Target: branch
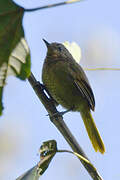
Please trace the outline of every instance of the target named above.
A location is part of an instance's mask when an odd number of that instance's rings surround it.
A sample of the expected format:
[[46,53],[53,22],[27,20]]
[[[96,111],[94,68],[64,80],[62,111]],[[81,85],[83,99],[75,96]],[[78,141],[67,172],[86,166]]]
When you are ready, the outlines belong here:
[[[49,114],[49,115],[51,121],[61,133],[64,137],[73,150],[75,152],[79,154],[89,160],[87,156],[85,154],[80,146],[77,142],[73,135],[72,134],[63,120],[63,117],[57,114],[58,112],[54,104],[47,96],[44,91],[43,86],[43,85],[38,82],[35,78],[32,72],[28,79],[29,82],[37,95],[39,99],[42,103],[46,109]],[[100,176],[98,172],[95,168],[93,168],[87,163],[79,158],[79,159],[88,172],[89,174],[93,179],[94,180],[103,180]],[[57,115],[53,116],[56,112]]]
[[25,12],[31,12],[44,9],[49,8],[50,8],[58,6],[70,4],[75,3],[83,0],[68,0],[70,1],[66,1],[59,3],[57,3],[53,4],[40,7],[29,9],[24,9]]

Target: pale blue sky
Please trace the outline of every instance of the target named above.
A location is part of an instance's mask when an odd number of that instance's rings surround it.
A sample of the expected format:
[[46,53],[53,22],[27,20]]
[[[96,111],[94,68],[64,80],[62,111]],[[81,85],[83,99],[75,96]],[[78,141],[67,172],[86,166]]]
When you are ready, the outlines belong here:
[[[95,1],[85,0],[80,3],[43,10],[30,13],[25,13],[23,23],[25,30],[25,34],[31,50],[32,64],[32,71],[39,81],[41,78],[41,72],[42,66],[46,53],[46,48],[41,38],[44,38],[50,42],[55,42],[74,41],[78,43],[82,50],[82,57],[81,61],[82,67],[97,67],[101,66],[116,67],[120,67],[120,53],[119,49],[120,45],[120,23],[119,21],[120,13],[119,9],[120,5],[120,0],[112,1],[107,0]],[[55,139],[58,144],[58,148],[63,149],[70,149],[70,148],[58,131],[51,123],[46,115],[47,113],[35,94],[28,82],[23,82],[13,77],[9,77],[7,86],[6,86],[4,94],[4,102],[5,110],[0,122],[0,140],[3,144],[3,150],[0,150],[1,158],[0,165],[2,168],[0,171],[0,179],[5,180],[12,180],[17,177],[36,164],[39,160],[39,156],[37,156],[38,149],[42,142],[51,139]],[[95,153],[89,140],[79,113],[69,113],[64,116],[64,119],[82,147],[88,156],[100,173],[104,180],[120,179],[119,163],[120,159],[119,155],[120,149],[120,122],[119,118],[120,96],[120,72],[110,71],[93,71],[91,72],[86,72],[94,92],[96,101],[96,108],[93,114],[96,124],[104,141],[106,149],[106,153],[103,155]],[[58,154],[51,163],[49,168],[41,178],[43,180],[55,179],[59,180],[64,179],[69,179],[73,180],[85,179],[90,180],[91,178],[81,164],[78,159],[68,154]],[[17,0],[22,6],[29,8],[36,7],[47,4],[60,1],[41,1],[36,0],[32,1],[28,0]]]

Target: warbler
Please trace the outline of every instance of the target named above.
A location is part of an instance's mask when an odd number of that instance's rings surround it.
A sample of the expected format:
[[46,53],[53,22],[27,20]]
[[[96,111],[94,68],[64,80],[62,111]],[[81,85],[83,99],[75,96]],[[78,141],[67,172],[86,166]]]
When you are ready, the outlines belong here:
[[80,112],[82,118],[89,137],[94,148],[97,153],[98,150],[101,154],[105,152],[105,147],[101,137],[98,131],[94,121],[91,114],[91,110],[94,111],[95,107],[95,102],[94,95],[87,77],[82,68],[74,59],[70,53],[65,47],[63,44],[57,43],[49,43],[45,40],[43,39],[47,47],[47,55],[44,62],[42,72],[42,79],[43,83],[49,92],[51,97],[59,104],[61,105],[68,110],[71,109],[72,111],[76,111]]

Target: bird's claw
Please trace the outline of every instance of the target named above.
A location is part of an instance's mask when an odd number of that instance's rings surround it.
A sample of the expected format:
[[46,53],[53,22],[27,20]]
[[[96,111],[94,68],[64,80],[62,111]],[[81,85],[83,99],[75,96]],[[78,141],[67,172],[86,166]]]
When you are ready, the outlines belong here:
[[58,111],[52,115],[48,114],[46,116],[54,117],[58,115],[58,116],[62,116],[68,112],[69,112],[73,109],[69,109],[61,112]]

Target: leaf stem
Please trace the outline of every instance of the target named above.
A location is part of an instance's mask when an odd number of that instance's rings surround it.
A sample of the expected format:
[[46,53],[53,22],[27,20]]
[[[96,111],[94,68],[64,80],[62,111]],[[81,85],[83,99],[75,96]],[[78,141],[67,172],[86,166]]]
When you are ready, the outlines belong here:
[[70,1],[66,1],[58,3],[47,5],[35,8],[29,9],[24,9],[25,12],[31,12],[44,9],[55,7],[59,6],[64,5],[75,3],[82,1],[84,0],[68,0]]
[[79,154],[78,153],[67,150],[57,150],[57,152],[65,152],[70,153],[76,156],[82,160],[90,166],[92,166],[90,167],[96,171],[96,169],[91,163],[89,160]]

